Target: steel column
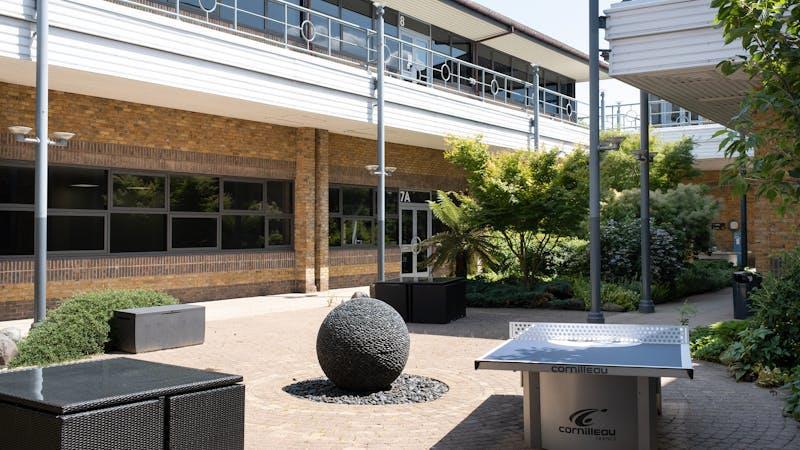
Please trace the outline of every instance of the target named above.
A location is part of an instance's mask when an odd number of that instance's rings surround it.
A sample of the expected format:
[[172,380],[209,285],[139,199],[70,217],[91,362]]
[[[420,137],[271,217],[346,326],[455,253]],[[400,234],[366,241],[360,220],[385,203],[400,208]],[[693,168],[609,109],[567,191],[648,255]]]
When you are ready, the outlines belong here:
[[650,222],[649,172],[650,168],[649,127],[649,104],[648,93],[640,89],[640,179],[641,203],[640,207],[641,227],[641,272],[642,294],[639,306],[639,313],[655,313],[655,306],[652,299],[651,292]]
[[605,92],[601,90],[600,95],[600,127],[601,131],[606,129],[605,124]]
[[377,146],[378,178],[377,218],[378,232],[378,250],[377,255],[378,281],[385,281],[385,179],[386,175],[385,160],[384,94],[384,83],[385,61],[384,47],[385,43],[384,18],[384,5],[375,3],[377,19],[377,31],[378,41],[376,47],[377,54],[376,79],[377,113]]
[[34,275],[34,324],[38,324],[46,318],[47,272],[47,236],[48,150],[49,141],[48,136],[48,33],[49,29],[48,16],[48,0],[37,0],[37,7],[36,102],[36,130],[38,141],[36,145],[35,162],[35,229],[34,250],[35,254]]
[[540,80],[540,70],[538,65],[532,65],[534,90],[533,96],[534,108],[534,122],[535,126],[534,131],[534,149],[539,151],[540,145],[540,113],[539,109],[540,97],[540,92],[539,88]]
[[590,93],[590,163],[589,172],[590,178],[589,213],[591,308],[587,318],[588,323],[604,323],[604,316],[601,309],[601,277],[600,215],[600,165],[599,142],[599,11],[598,0],[589,0],[589,47],[590,65],[589,69]]
[[[740,269],[742,270],[749,266],[748,257],[748,228],[747,224],[748,218],[748,213],[747,190],[740,196],[740,243],[741,241],[740,250],[741,248],[740,260],[741,264]],[[744,176],[744,171],[741,172]]]

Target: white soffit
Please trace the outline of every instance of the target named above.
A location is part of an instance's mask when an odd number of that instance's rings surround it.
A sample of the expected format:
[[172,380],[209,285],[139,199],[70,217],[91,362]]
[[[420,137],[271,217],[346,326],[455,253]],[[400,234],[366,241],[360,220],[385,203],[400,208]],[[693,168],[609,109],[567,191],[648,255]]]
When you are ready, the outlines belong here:
[[[516,57],[535,63],[581,82],[588,80],[588,62],[542,43],[536,41],[532,38],[517,31],[513,34],[503,34],[509,31],[508,27],[489,18],[483,17],[477,12],[471,11],[448,2],[429,0],[384,0],[383,4],[408,16],[460,35],[471,40],[482,41],[486,45]],[[608,75],[601,70],[601,78],[607,79]]]

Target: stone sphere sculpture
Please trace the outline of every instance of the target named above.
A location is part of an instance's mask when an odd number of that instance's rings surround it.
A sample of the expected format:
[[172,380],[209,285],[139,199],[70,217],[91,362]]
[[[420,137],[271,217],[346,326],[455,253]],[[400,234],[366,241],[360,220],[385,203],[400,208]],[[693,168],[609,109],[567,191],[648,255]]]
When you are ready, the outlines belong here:
[[339,305],[330,312],[319,329],[316,346],[318,361],[325,375],[338,387],[346,390],[367,392],[372,391],[387,390],[403,371],[409,355],[410,341],[408,330],[401,316],[390,306],[382,301],[370,298],[356,298]]

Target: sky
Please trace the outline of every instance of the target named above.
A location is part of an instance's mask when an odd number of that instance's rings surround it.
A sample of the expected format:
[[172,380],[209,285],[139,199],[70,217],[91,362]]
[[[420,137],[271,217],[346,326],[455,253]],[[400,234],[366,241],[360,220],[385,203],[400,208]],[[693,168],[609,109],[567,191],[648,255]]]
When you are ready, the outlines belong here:
[[[589,0],[474,0],[481,4],[582,51],[588,54],[588,20]],[[623,103],[639,103],[639,90],[631,86],[616,80],[601,80],[600,86],[602,90],[606,92],[606,104]],[[578,100],[588,103],[588,83],[578,83],[576,93]],[[601,13],[612,4],[620,0],[598,0]],[[600,48],[609,48],[608,44],[603,38],[603,30],[600,30]],[[539,62],[545,67],[546,62]]]

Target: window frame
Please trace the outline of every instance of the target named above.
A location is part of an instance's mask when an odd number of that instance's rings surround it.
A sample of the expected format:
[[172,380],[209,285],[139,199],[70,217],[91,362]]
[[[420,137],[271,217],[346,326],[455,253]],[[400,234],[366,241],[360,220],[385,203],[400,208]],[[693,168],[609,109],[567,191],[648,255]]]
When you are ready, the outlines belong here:
[[[55,163],[49,166],[93,170],[104,170],[106,174],[106,190],[107,200],[105,209],[78,209],[48,208],[47,212],[48,216],[84,216],[103,217],[103,250],[87,250],[47,251],[50,255],[76,257],[107,256],[114,257],[195,254],[286,251],[294,249],[294,239],[295,181],[291,179],[234,177],[196,173],[114,168],[91,165],[75,165]],[[110,248],[111,234],[111,214],[159,214],[166,217],[165,251],[119,252],[112,253]],[[172,211],[171,206],[171,176],[206,176],[218,178],[218,212],[208,212]],[[114,207],[114,188],[113,183],[115,174],[163,177],[165,179],[164,208]],[[222,249],[222,218],[226,215],[240,216],[245,215],[264,216],[264,246],[260,248],[246,249]],[[199,248],[173,248],[172,243],[172,221],[173,217],[186,218],[216,218],[216,246]],[[232,210],[223,208],[225,181],[260,183],[262,187],[262,204],[260,210]],[[267,182],[278,182],[287,184],[291,197],[292,212],[271,213],[266,210]],[[269,219],[286,219],[289,224],[289,245],[269,245]],[[1,211],[12,211],[35,212],[35,204],[1,203],[0,207]],[[28,161],[1,159],[0,165],[14,167],[35,168],[34,162]],[[33,257],[32,253],[24,255],[0,255],[0,260],[29,259]]]
[[[330,245],[330,232],[328,237],[329,249],[370,249],[378,247],[377,210],[377,189],[370,186],[347,184],[329,184],[328,190],[337,189],[338,191],[339,213],[330,213],[330,204],[328,210],[328,221],[333,219],[338,221],[341,235],[340,239],[341,243],[338,245]],[[370,188],[373,213],[371,216],[355,215],[344,215],[343,194],[343,188]],[[373,244],[348,244],[344,234],[344,222],[348,220],[354,221],[359,220],[371,220]],[[397,212],[393,214],[386,214],[385,220],[394,219],[398,220],[398,229],[397,244],[387,244],[394,246],[399,244],[400,203],[399,196],[400,188],[386,188],[386,192],[391,191],[397,193]]]

